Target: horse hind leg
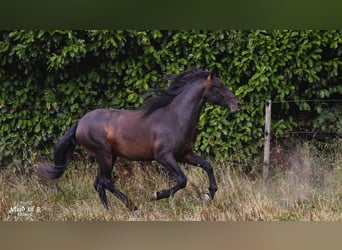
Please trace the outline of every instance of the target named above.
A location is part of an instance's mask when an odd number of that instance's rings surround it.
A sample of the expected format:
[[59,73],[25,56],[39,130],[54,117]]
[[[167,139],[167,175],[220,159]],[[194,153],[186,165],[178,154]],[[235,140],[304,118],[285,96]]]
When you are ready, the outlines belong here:
[[105,184],[107,180],[106,174],[110,176],[113,167],[112,166],[113,162],[112,161],[112,155],[103,153],[103,151],[102,151],[98,153],[97,153],[95,158],[97,161],[99,165],[99,170],[98,170],[96,178],[93,185],[98,194],[101,201],[105,208],[108,209],[108,201],[106,193],[106,186]]
[[111,192],[113,194],[124,203],[127,208],[133,211],[136,211],[137,209],[137,208],[133,203],[132,201],[127,198],[125,194],[123,194],[120,190],[116,188],[112,180],[108,180],[105,185],[107,190]]
[[101,174],[99,171],[98,173],[95,180],[94,185],[95,190],[97,191],[100,199],[105,208],[108,209],[108,200],[106,194],[105,188],[103,184],[102,185],[103,181],[101,181]]
[[107,190],[116,196],[119,200],[123,202],[127,208],[134,211],[138,208],[129,200],[125,194],[121,192],[118,188],[116,188],[112,179],[112,171],[114,162],[116,157],[114,157],[110,154],[101,154],[101,156],[96,158],[99,163],[100,167],[100,168],[95,181],[94,183],[94,187],[95,189],[98,193],[102,203],[103,203],[104,207],[108,209],[108,200],[106,194],[106,190]]

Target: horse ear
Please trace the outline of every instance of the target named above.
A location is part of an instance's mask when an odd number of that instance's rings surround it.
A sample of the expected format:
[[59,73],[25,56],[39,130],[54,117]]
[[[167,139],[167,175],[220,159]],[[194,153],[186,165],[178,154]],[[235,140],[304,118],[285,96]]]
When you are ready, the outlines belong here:
[[210,72],[206,80],[207,84],[207,85],[211,85],[213,81],[214,77],[214,73],[212,72]]
[[213,77],[211,73],[207,76],[205,83],[206,88],[210,88],[210,86],[211,86],[213,81]]
[[210,73],[207,78],[207,82],[211,82],[213,80],[214,76],[214,74],[212,73]]

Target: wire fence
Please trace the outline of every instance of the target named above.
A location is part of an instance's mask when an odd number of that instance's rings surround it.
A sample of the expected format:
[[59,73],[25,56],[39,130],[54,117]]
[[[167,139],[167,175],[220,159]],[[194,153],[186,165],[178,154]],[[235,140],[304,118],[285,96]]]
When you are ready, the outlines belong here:
[[[329,103],[333,102],[337,103],[341,103],[342,99],[331,99],[327,100],[315,99],[309,100],[266,100],[265,105],[265,119],[264,142],[264,159],[263,176],[265,180],[268,176],[269,172],[270,154],[270,147],[271,137],[275,137],[277,145],[278,141],[278,133],[271,132],[271,106],[274,104],[291,103],[295,103],[297,104],[301,102],[311,103],[316,102]],[[308,137],[314,138],[320,136],[325,136],[329,138],[335,136],[338,138],[342,138],[341,129],[337,129],[336,131],[307,131],[309,130],[301,131],[288,131],[282,132],[282,135],[291,135],[302,136],[304,135]],[[342,119],[342,115],[341,113],[337,119]]]
[[[319,103],[317,102],[326,103],[342,103],[342,99],[330,99],[326,100],[318,99],[311,99],[307,100],[306,99],[302,100],[272,100],[272,104],[294,103]],[[286,131],[282,134],[291,135],[333,135],[342,136],[342,134],[336,131],[331,131],[327,132],[323,131],[310,131],[307,130],[303,131]],[[271,133],[271,135],[275,136],[279,136],[278,135],[277,133]],[[341,113],[341,118],[339,119],[342,119],[342,115]]]
[[306,103],[315,102],[342,102],[342,99],[329,99],[325,100],[319,99],[313,99],[309,100],[277,100],[279,101],[275,100],[271,102],[274,104],[281,103],[293,103],[308,102]]

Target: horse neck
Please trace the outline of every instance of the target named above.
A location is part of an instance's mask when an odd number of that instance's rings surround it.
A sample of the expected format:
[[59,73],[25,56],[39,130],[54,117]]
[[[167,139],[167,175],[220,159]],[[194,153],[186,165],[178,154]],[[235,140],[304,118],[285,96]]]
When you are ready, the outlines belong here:
[[170,105],[172,105],[172,108],[177,116],[179,124],[188,129],[195,128],[199,119],[204,103],[203,93],[205,88],[203,84],[199,82],[194,82],[178,96],[176,97]]

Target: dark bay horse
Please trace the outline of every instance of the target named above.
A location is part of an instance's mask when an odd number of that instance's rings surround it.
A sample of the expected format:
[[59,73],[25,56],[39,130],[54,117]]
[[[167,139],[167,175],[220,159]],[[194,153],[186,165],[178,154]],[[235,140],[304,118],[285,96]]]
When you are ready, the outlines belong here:
[[187,178],[180,168],[178,162],[199,166],[206,171],[209,179],[209,191],[204,198],[209,201],[214,198],[217,186],[212,167],[209,162],[197,155],[193,151],[196,135],[196,126],[205,103],[222,106],[234,112],[239,110],[241,103],[227,87],[217,78],[207,71],[196,69],[192,69],[179,74],[169,75],[164,79],[172,81],[168,88],[150,90],[148,98],[139,110],[96,109],[86,114],[61,137],[55,145],[54,152],[54,164],[40,164],[38,170],[41,177],[55,179],[61,177],[71,159],[76,145],[80,145],[91,155],[95,158],[99,165],[99,169],[94,183],[94,187],[98,193],[103,205],[108,208],[106,190],[112,193],[124,203],[129,208],[133,210],[137,209],[134,205],[114,184],[111,177],[114,162],[119,157],[137,161],[150,161],[154,160],[163,165],[176,180],[176,185],[168,189],[155,192],[150,200],[157,200],[170,197],[180,189],[185,188],[187,183]]

